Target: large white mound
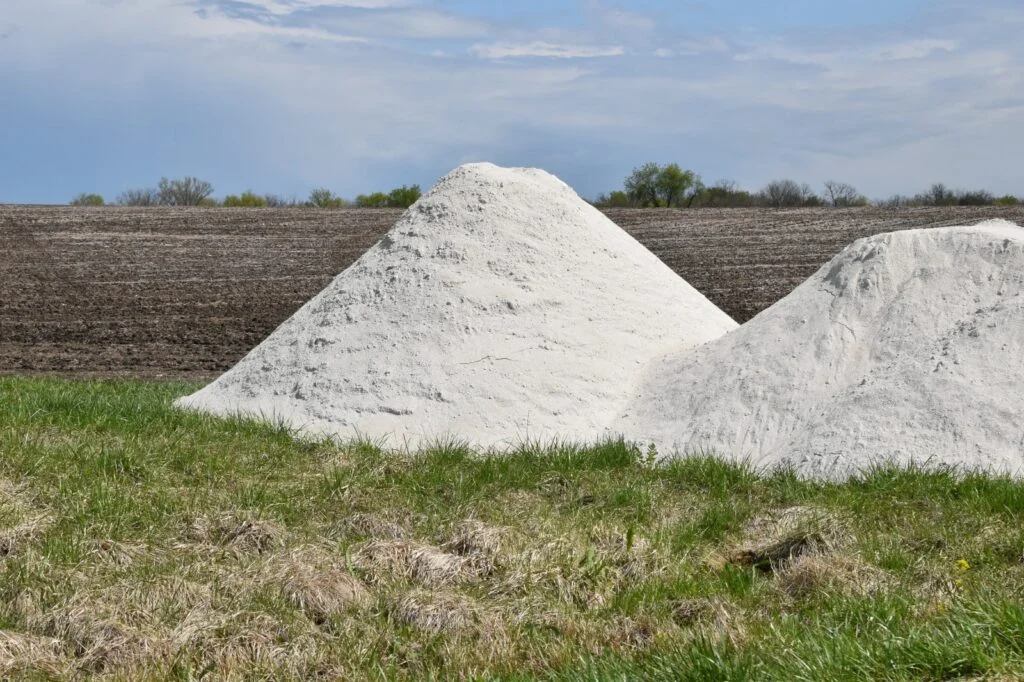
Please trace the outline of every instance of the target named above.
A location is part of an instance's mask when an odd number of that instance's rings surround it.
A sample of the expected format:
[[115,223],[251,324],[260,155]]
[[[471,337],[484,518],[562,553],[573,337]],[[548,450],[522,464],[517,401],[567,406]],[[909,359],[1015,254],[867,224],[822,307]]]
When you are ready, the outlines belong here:
[[280,421],[302,431],[344,438],[358,436],[383,439],[391,446],[414,446],[451,437],[478,447],[508,447],[527,440],[596,440],[622,409],[644,364],[677,345],[691,347],[722,335],[737,325],[648,251],[554,176],[536,169],[505,169],[489,164],[471,164],[454,170],[409,210],[386,236],[223,376],[176,405],[222,415],[245,414]]
[[652,362],[640,389],[613,429],[632,438],[656,443],[661,453],[708,451],[761,466],[791,465],[804,477],[841,479],[874,463],[945,465],[1021,475],[1024,468],[1024,230],[1006,221],[991,221],[974,226],[917,230],[885,234],[856,241],[788,296],[731,334],[692,352],[682,350]]

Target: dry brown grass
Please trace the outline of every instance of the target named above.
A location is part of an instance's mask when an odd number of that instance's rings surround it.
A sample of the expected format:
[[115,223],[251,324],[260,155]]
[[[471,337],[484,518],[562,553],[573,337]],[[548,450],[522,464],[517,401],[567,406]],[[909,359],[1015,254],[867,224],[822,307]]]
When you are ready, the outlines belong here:
[[486,574],[491,572],[509,534],[509,530],[486,524],[476,519],[466,519],[454,526],[448,533],[448,539],[440,546],[444,551],[464,557],[470,566],[480,574]]
[[764,572],[776,571],[798,558],[807,555],[828,554],[853,543],[854,539],[845,524],[832,513],[825,510],[803,506],[795,506],[757,517],[749,523],[744,533],[746,541],[743,545],[727,552],[725,556],[728,562],[755,567]]
[[788,595],[795,598],[802,598],[837,595],[845,597],[862,598],[878,594],[890,584],[889,576],[883,571],[867,564],[857,557],[840,555],[827,556],[817,555],[803,555],[787,563],[777,574],[777,583],[780,589]]
[[77,664],[88,670],[95,672],[135,665],[146,659],[159,657],[156,638],[142,633],[150,627],[149,615],[141,611],[126,614],[123,603],[112,607],[89,599],[77,599],[72,602],[51,611],[47,616],[42,629],[47,635],[59,639],[75,658]]
[[188,541],[204,543],[228,549],[241,554],[262,554],[283,548],[285,543],[285,533],[281,526],[275,522],[244,511],[234,511],[214,517],[197,517],[184,534]]
[[409,625],[430,634],[451,633],[468,633],[483,622],[483,613],[478,603],[464,595],[447,590],[433,590],[415,589],[398,598],[392,607],[391,611],[396,621]]
[[60,640],[54,638],[0,630],[0,679],[16,679],[34,672],[57,676],[64,674],[68,668],[68,662],[63,654]]
[[27,485],[19,485],[5,479],[0,479],[0,558],[18,554],[29,544],[44,533],[54,522],[53,516],[49,510],[37,500]]
[[344,534],[351,536],[394,540],[406,538],[409,533],[407,524],[381,513],[356,513],[346,517],[343,526]]
[[365,606],[372,601],[372,595],[363,584],[340,565],[332,555],[319,548],[304,546],[270,562],[263,572],[261,578],[269,583],[277,585],[292,603],[316,621],[322,621],[340,615],[353,608]]
[[446,552],[435,546],[402,540],[371,540],[359,549],[356,556],[356,562],[367,574],[370,581],[375,583],[400,581],[419,583],[426,586],[440,586],[457,584],[473,578],[476,572],[466,557]]

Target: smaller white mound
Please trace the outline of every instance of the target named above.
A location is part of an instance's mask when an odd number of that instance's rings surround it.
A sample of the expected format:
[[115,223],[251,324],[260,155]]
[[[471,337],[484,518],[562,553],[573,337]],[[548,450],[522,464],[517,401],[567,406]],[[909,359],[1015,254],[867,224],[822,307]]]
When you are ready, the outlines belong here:
[[839,479],[880,462],[942,466],[1024,475],[1024,230],[1007,221],[990,221],[974,226],[914,230],[878,235],[855,242],[785,298],[732,333],[691,352],[682,349],[654,361],[630,405],[613,427],[631,438],[655,443],[662,455],[703,450],[767,468],[786,463],[805,477]]
[[386,236],[230,370],[197,393],[179,400],[177,406],[223,415],[244,414],[278,421],[304,432],[342,438],[367,437],[398,447],[451,438],[479,447],[507,448],[528,440],[592,441],[605,435],[608,423],[621,411],[645,363],[679,344],[689,347],[711,340],[736,327],[735,323],[637,242],[555,177],[537,169],[505,169],[489,164],[473,164],[453,170],[405,214]]

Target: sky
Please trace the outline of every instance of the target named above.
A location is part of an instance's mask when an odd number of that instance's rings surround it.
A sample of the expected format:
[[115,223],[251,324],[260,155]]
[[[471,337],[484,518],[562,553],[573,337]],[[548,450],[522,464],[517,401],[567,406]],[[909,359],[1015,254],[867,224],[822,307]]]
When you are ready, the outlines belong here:
[[952,187],[1024,195],[1024,0],[862,0],[844,3],[821,0],[503,0],[0,0],[0,203],[64,203],[82,191],[113,198],[125,189],[156,185],[160,177],[196,176],[213,183],[216,197],[249,189],[304,199],[313,187],[327,187],[344,197],[415,183],[426,188],[458,164],[473,161],[545,168],[588,198],[619,187],[631,168],[647,162],[676,162],[699,173],[708,185],[725,178],[754,191],[773,179],[790,178],[819,189],[828,178],[852,184],[872,199],[919,192],[938,181]]

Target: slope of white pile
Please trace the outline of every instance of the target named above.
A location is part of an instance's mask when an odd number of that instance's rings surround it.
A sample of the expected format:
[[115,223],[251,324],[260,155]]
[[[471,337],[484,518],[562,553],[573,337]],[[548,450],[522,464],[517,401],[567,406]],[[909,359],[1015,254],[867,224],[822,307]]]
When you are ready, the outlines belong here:
[[786,463],[808,478],[840,479],[879,462],[914,463],[1022,475],[1024,467],[1024,230],[1006,221],[991,221],[971,227],[936,228],[883,234],[855,242],[785,298],[737,330],[694,351],[681,350],[654,361],[631,403],[613,428],[632,438],[655,443],[661,454],[711,452],[767,468]]
[[178,400],[177,406],[221,415],[246,414],[281,422],[306,433],[383,440],[388,447],[413,447],[450,438],[478,447],[509,448],[525,441],[592,441],[604,436],[608,423],[621,411],[645,363],[675,346],[691,347],[722,335],[737,325],[641,245],[555,177],[537,169],[505,169],[489,164],[472,164],[455,169],[409,210],[386,236],[230,370],[199,392]]

